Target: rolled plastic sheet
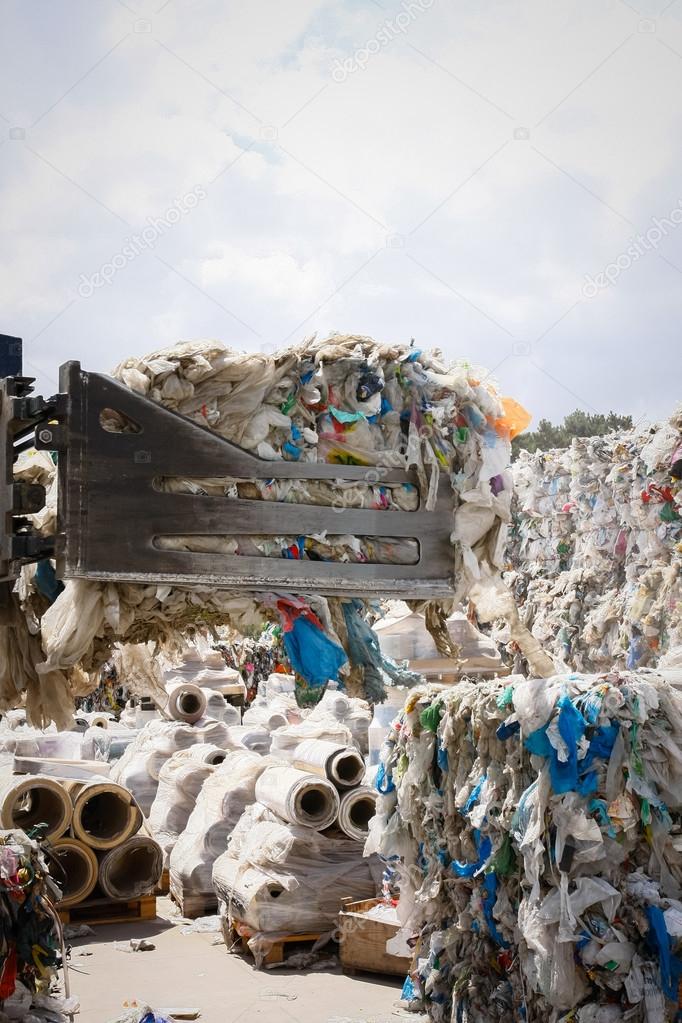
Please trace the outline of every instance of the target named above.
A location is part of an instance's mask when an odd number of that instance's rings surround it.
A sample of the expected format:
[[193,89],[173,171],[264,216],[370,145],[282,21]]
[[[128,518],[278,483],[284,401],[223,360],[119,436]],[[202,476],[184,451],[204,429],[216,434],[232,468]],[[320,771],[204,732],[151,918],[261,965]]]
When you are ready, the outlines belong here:
[[164,868],[168,867],[170,854],[196,805],[197,798],[206,780],[225,759],[226,751],[215,746],[200,744],[174,754],[161,769],[158,789],[149,815],[148,826],[151,833],[164,852]]
[[182,721],[192,724],[198,721],[205,715],[207,706],[207,696],[197,684],[184,682],[168,687],[168,702],[162,709],[165,716],[176,721]]
[[163,855],[160,846],[149,835],[139,834],[105,853],[100,861],[99,870],[99,884],[105,897],[115,900],[130,900],[153,892],[160,880],[163,869]]
[[225,761],[206,778],[189,817],[170,854],[170,879],[173,886],[184,892],[209,895],[213,893],[211,875],[214,861],[226,850],[228,839],[246,808],[255,802],[255,784],[261,773],[270,765],[271,761],[252,752],[243,750],[236,752],[228,752]]
[[75,838],[97,850],[108,850],[120,844],[137,833],[143,822],[142,814],[131,793],[121,785],[108,781],[95,781],[89,782],[71,781],[64,784],[73,802],[72,832]]
[[337,820],[338,827],[349,837],[358,842],[364,842],[368,837],[370,821],[375,817],[378,792],[370,788],[363,786],[344,793],[341,798],[340,808]]
[[336,744],[321,740],[311,739],[303,742],[295,750],[293,765],[297,769],[326,778],[340,790],[350,789],[360,784],[365,773],[365,764],[363,758],[355,748]]
[[228,738],[233,748],[240,748],[264,755],[270,753],[272,742],[272,736],[269,730],[261,725],[233,725],[228,728]]
[[337,817],[340,805],[339,796],[333,785],[326,780],[288,766],[280,765],[266,769],[260,777],[256,785],[255,795],[257,800],[288,822],[320,831],[330,826]]
[[227,749],[234,749],[238,744],[229,738],[230,730],[225,723],[209,719],[202,719],[193,725],[181,722],[156,719],[147,724],[128,747],[122,757],[112,768],[111,779],[130,790],[145,816],[149,815],[158,787],[160,771],[166,761],[178,750],[187,749],[196,744],[209,744]]
[[368,753],[368,731],[372,718],[372,713],[368,704],[365,700],[349,696],[336,690],[326,689],[319,703],[313,709],[307,719],[311,723],[319,721],[333,719],[342,724],[350,731],[353,742],[364,756]]
[[98,860],[92,848],[77,839],[70,837],[63,837],[50,844],[49,853],[50,874],[62,891],[62,897],[58,904],[60,909],[65,909],[83,902],[91,895],[97,883],[98,875]]
[[376,889],[371,860],[364,858],[359,844],[344,838],[334,839],[302,827],[285,823],[263,805],[257,803],[245,810],[232,835],[227,852],[216,861],[213,871],[214,889],[229,916],[246,924],[253,930],[268,933],[276,932],[299,933],[328,931],[335,927],[343,898],[364,899],[374,896]]
[[353,744],[353,738],[350,729],[344,724],[331,717],[324,716],[313,721],[312,716],[307,716],[300,724],[290,725],[277,729],[272,733],[270,750],[271,754],[279,759],[292,763],[294,759],[296,750],[302,742],[312,739],[316,739],[342,746],[349,746]]
[[0,823],[3,829],[19,828],[28,832],[39,825],[47,825],[41,832],[41,837],[52,840],[59,838],[67,832],[71,823],[73,811],[70,797],[60,781],[48,776],[20,777],[7,774],[0,777]]
[[223,694],[218,691],[202,687],[202,692],[206,699],[206,716],[223,722],[229,726],[241,724],[241,713],[239,709],[228,702],[225,698]]
[[79,760],[68,760],[60,759],[18,756],[13,757],[13,769],[15,774],[37,775],[42,774],[61,779],[77,779],[86,781],[91,779],[95,776],[99,778],[106,777],[110,774],[110,765],[103,761],[83,759]]

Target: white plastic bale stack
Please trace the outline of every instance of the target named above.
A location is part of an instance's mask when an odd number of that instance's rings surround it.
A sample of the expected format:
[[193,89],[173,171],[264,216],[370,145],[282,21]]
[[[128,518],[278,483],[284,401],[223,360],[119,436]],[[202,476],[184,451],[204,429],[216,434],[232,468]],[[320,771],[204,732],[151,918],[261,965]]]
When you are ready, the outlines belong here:
[[593,438],[576,438],[568,450],[521,454],[513,466],[515,489],[514,528],[508,554],[513,567],[506,577],[520,602],[522,617],[558,663],[580,670],[609,670],[612,666],[632,668],[657,665],[662,657],[682,646],[682,411],[678,411],[668,422]]
[[418,966],[406,988],[417,1008],[420,999],[434,1023],[546,1020],[558,1023],[673,1021],[677,1016],[682,954],[682,696],[657,673],[613,672],[606,676],[569,675],[530,681],[516,677],[484,683],[461,682],[445,692],[425,688],[412,693],[389,741],[377,783],[382,793],[366,850],[392,859],[400,878],[400,915],[407,936],[417,935]]
[[162,767],[159,774],[159,784],[149,816],[148,824],[149,830],[162,849],[164,857],[163,867],[168,869],[171,852],[184,829],[195,806],[204,782],[225,759],[228,753],[219,747],[205,744],[198,744],[187,749],[176,752]]
[[230,741],[228,727],[222,722],[204,719],[193,725],[172,721],[152,721],[144,727],[112,769],[111,778],[131,791],[145,816],[149,815],[159,784],[159,776],[164,763],[177,751],[187,749],[196,744],[207,744],[230,750],[235,745]]
[[178,892],[212,897],[214,893],[211,879],[213,863],[225,851],[228,838],[246,808],[255,801],[255,786],[260,775],[272,762],[251,751],[228,752],[224,761],[205,780],[196,800],[196,804],[189,817],[171,852],[169,862],[171,887]]
[[279,934],[323,933],[335,929],[342,900],[346,897],[356,900],[372,897],[377,889],[368,860],[363,860],[357,843],[347,838],[331,838],[306,827],[286,823],[266,807],[257,803],[246,810],[230,839],[227,851],[216,860],[213,870],[213,884],[221,904],[221,913],[226,920],[238,920],[257,933],[248,942],[259,963],[269,946],[268,936]]

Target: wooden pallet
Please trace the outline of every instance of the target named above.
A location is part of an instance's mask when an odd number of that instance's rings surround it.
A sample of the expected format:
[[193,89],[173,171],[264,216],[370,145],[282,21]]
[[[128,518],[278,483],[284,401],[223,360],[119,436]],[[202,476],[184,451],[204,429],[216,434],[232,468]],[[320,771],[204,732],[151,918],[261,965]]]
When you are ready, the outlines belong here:
[[[286,962],[285,949],[294,945],[313,945],[321,937],[320,933],[307,933],[278,936],[262,962],[266,966]],[[231,926],[231,933],[232,945],[240,943],[242,951],[249,952],[247,941],[254,935],[253,930],[243,923],[237,920],[233,920]]]
[[105,899],[91,899],[66,909],[57,908],[62,924],[72,924],[85,923],[89,925],[123,923],[152,920],[156,918],[156,895],[147,895],[136,899],[125,901],[113,901]]
[[170,886],[169,869],[163,870],[161,878],[154,893],[158,896],[165,896],[169,894],[170,890]]
[[366,917],[366,913],[381,901],[378,898],[356,902],[345,900],[339,918],[341,966],[344,972],[351,976],[359,972],[369,972],[404,978],[411,968],[411,958],[395,956],[386,951],[386,942],[396,935],[400,929],[399,924]]
[[182,916],[188,919],[194,919],[217,913],[218,903],[216,894],[194,893],[185,892],[171,882],[169,892],[171,898],[179,908]]

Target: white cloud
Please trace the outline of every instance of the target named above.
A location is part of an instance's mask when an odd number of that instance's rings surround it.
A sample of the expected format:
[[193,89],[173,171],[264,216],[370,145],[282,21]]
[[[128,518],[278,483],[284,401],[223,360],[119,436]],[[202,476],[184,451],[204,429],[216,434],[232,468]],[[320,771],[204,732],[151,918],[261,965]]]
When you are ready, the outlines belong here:
[[[605,295],[580,304],[582,280],[618,255],[636,228],[667,212],[678,198],[682,16],[673,7],[663,15],[664,0],[639,0],[640,16],[621,0],[551,4],[538,0],[491,0],[465,7],[438,0],[343,83],[332,80],[333,61],[353,54],[402,8],[399,0],[370,4],[308,0],[231,5],[205,0],[189,5],[173,0],[158,14],[150,0],[93,7],[82,0],[56,0],[7,10],[2,44],[0,150],[3,329],[27,338],[27,357],[54,378],[59,361],[76,356],[91,368],[106,368],[127,354],[193,336],[213,336],[251,348],[312,332],[339,329],[418,341],[498,368],[499,383],[539,415],[560,416],[577,404],[663,414],[674,404],[674,374],[657,372],[672,359],[680,310],[679,273],[653,253]],[[90,300],[77,297],[77,282],[119,251],[126,237],[198,183],[208,198]],[[530,343],[549,328],[534,365],[511,353],[514,338]],[[682,268],[682,236],[665,239],[659,254]],[[24,126],[26,139],[9,140],[10,124]]]

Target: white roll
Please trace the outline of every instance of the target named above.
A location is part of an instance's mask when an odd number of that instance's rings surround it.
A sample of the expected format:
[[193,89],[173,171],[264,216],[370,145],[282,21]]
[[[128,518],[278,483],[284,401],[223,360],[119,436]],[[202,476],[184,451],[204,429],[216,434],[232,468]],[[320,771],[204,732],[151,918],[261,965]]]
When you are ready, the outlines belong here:
[[293,763],[296,768],[328,779],[338,789],[344,790],[353,788],[361,783],[365,772],[365,766],[363,758],[355,748],[322,740],[310,739],[303,742],[296,748]]
[[196,722],[202,718],[206,712],[207,702],[206,696],[200,687],[192,683],[181,683],[168,689],[168,703],[163,710],[165,715],[173,720],[184,721],[191,724]]
[[348,837],[360,842],[364,842],[368,836],[370,820],[375,816],[377,795],[376,791],[368,787],[360,787],[345,793],[341,798],[340,807],[337,823],[339,827]]
[[317,831],[323,830],[330,826],[337,816],[340,808],[339,796],[333,785],[326,780],[288,766],[280,765],[266,770],[257,781],[255,792],[257,800],[284,819],[291,823],[309,827]]
[[143,895],[153,892],[160,880],[163,867],[163,853],[157,842],[147,835],[138,834],[105,854],[100,861],[99,872],[99,885],[107,898],[118,900],[136,899]]

